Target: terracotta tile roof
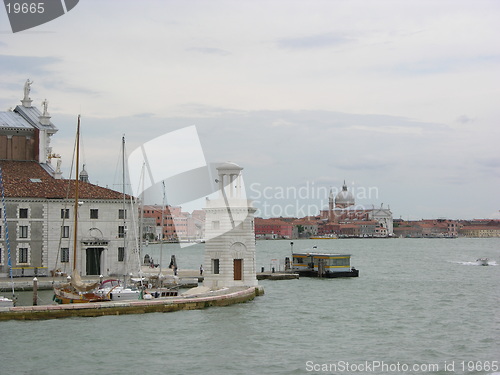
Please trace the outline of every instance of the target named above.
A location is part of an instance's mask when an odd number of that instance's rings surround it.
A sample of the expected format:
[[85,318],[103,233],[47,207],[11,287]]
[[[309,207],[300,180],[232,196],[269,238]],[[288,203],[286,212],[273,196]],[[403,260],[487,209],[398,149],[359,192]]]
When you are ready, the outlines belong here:
[[[53,199],[74,198],[75,180],[59,179],[54,179],[38,162],[30,161],[22,161],[0,160],[0,166],[2,169],[5,192],[5,197],[16,198],[38,198]],[[109,189],[84,182],[79,182],[79,198],[84,199],[123,199],[122,193]],[[68,193],[68,184],[69,186],[69,196]]]
[[285,222],[281,220],[272,218],[268,219],[259,218],[255,218],[254,222],[255,224],[255,226],[270,225],[290,226],[293,224]]

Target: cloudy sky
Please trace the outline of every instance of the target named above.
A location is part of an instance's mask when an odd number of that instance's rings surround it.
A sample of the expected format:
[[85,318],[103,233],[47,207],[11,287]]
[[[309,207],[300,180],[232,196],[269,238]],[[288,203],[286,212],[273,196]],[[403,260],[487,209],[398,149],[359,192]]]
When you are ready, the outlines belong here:
[[[47,98],[53,123],[60,129],[51,144],[53,151],[62,155],[65,172],[70,166],[77,114],[82,114],[83,157],[92,181],[101,185],[115,187],[121,138],[125,134],[129,153],[144,143],[178,129],[195,124],[207,163],[231,160],[243,166],[247,194],[256,201],[262,216],[316,214],[318,209],[327,204],[327,189],[339,190],[344,180],[362,205],[389,205],[396,218],[500,218],[500,150],[500,85],[500,3],[496,1],[367,1],[277,1],[172,1],[82,0],[73,10],[51,22],[23,32],[12,33],[5,10],[0,9],[0,109],[5,110],[19,104],[27,77],[34,81],[30,95],[35,106]],[[165,163],[181,163],[172,156]]]

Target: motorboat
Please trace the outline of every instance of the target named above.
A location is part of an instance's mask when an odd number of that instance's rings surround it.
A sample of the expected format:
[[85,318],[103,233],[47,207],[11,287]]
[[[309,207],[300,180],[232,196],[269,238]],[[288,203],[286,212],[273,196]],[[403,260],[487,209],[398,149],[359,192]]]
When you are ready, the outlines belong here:
[[487,258],[479,258],[475,261],[479,264],[477,265],[488,266],[489,264],[489,259]]

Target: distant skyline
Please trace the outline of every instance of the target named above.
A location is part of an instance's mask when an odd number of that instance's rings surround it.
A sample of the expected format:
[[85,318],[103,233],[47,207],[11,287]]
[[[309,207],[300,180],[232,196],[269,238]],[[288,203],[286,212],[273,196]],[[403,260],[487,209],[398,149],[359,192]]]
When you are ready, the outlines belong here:
[[[181,128],[196,125],[206,162],[234,161],[242,166],[248,196],[256,201],[262,214],[267,207],[288,207],[288,212],[300,216],[304,209],[325,208],[329,197],[317,197],[327,189],[340,189],[345,179],[347,186],[358,191],[372,189],[371,195],[356,200],[365,206],[389,205],[395,218],[412,219],[447,217],[453,219],[500,218],[500,160],[499,143],[500,55],[500,4],[496,1],[306,1],[134,1],[86,0],[63,16],[41,26],[12,34],[5,11],[0,9],[0,107],[2,111],[21,103],[25,79],[33,80],[30,96],[35,106],[48,99],[48,111],[59,131],[52,139],[53,152],[63,155],[63,170],[68,178],[77,114],[82,114],[83,161],[93,183],[118,189],[121,136],[125,134],[129,152],[152,139]],[[290,194],[300,190],[308,196],[298,199]]]

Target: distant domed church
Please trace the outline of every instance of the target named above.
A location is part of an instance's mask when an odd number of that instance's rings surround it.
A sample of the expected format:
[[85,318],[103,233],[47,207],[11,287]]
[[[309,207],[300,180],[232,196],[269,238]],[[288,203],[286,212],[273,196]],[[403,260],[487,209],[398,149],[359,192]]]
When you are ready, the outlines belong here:
[[337,195],[334,200],[336,209],[337,208],[345,208],[356,205],[355,204],[355,200],[353,195],[349,190],[348,192],[347,186],[344,179],[344,185],[343,183],[342,189]]
[[[376,236],[383,237],[392,236],[393,232],[393,220],[392,213],[389,208],[383,208],[383,204],[377,208],[373,205],[369,208],[362,205],[356,205],[354,195],[348,189],[345,180],[341,190],[334,197],[333,189],[330,190],[328,210],[321,210],[320,215],[321,219],[327,222],[335,224],[354,224],[358,228],[352,233],[356,233],[355,236]],[[374,225],[369,225],[370,221]]]

